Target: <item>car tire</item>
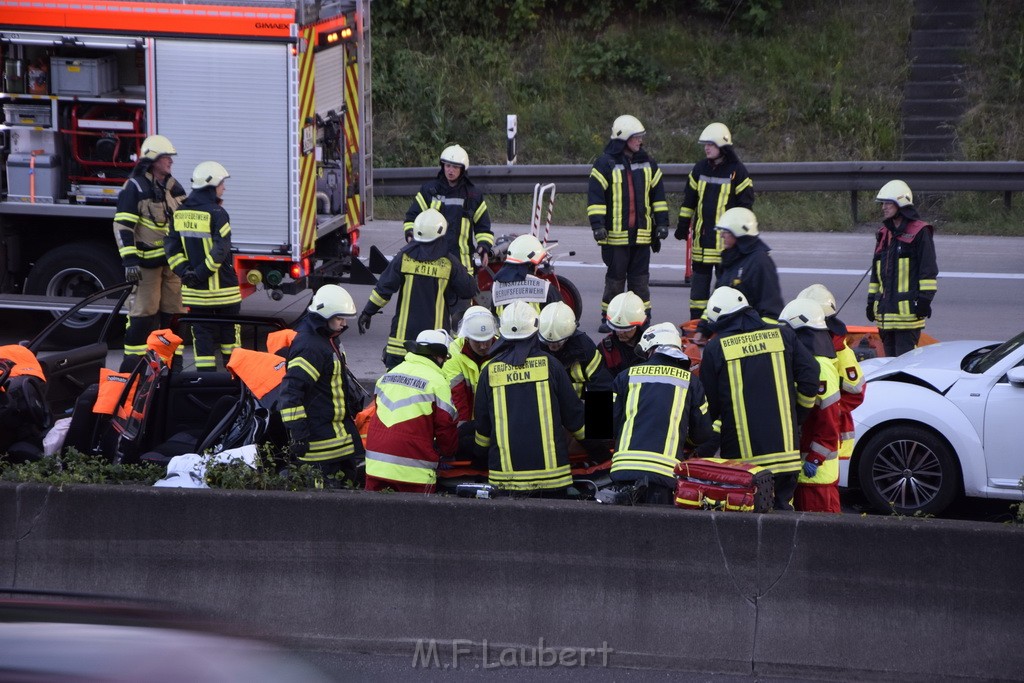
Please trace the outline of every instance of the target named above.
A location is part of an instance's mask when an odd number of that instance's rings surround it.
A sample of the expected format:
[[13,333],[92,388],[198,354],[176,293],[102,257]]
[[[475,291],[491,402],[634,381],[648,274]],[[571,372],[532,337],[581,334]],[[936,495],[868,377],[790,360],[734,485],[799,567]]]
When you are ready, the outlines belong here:
[[860,486],[868,502],[879,512],[903,515],[938,515],[953,502],[960,490],[960,469],[956,458],[949,444],[934,432],[921,426],[901,424],[887,427],[870,437],[861,451],[858,462],[858,473]]

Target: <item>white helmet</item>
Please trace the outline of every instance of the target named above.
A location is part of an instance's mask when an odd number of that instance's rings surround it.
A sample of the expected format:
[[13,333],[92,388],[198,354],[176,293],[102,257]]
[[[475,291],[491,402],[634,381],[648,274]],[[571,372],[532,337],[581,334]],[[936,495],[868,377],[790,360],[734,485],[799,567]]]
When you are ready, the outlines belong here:
[[734,207],[724,212],[718,220],[715,226],[716,230],[726,230],[733,234],[735,237],[752,236],[759,234],[757,218],[751,210],[741,207]]
[[877,202],[891,201],[895,203],[901,208],[913,204],[913,197],[912,192],[908,185],[902,180],[892,180],[885,184],[880,190],[876,197]]
[[678,349],[682,349],[681,336],[679,330],[673,323],[665,322],[650,326],[643,334],[638,343],[639,349],[646,354],[660,346],[670,346]]
[[480,342],[490,341],[496,337],[498,332],[497,320],[492,312],[483,306],[472,306],[466,310],[460,325],[459,336]]
[[577,324],[574,312],[565,302],[553,302],[543,308],[539,317],[539,335],[542,341],[550,343],[556,343],[567,339],[577,330]]
[[500,316],[500,332],[503,337],[510,340],[517,340],[529,338],[538,331],[538,315],[535,309],[527,302],[520,300],[514,300],[513,302],[505,306]]
[[515,264],[520,263],[531,263],[535,265],[540,263],[546,257],[547,252],[544,246],[537,238],[532,235],[525,234],[516,237],[508,247],[506,258],[506,262]]
[[707,126],[701,134],[698,140],[700,144],[712,143],[721,148],[733,144],[731,133],[726,125],[722,123],[716,122]]
[[608,326],[619,331],[642,325],[646,319],[646,311],[643,300],[637,295],[631,291],[626,291],[615,296],[608,305],[607,314]]
[[645,135],[645,130],[643,125],[636,117],[629,115],[622,115],[615,119],[612,128],[611,135],[611,139],[623,140],[624,141],[636,135]]
[[450,357],[448,348],[451,342],[451,338],[448,332],[443,329],[428,329],[420,332],[414,341],[405,341],[405,348],[410,352],[418,355],[429,356],[439,356],[446,359]]
[[192,189],[199,189],[207,187],[217,187],[230,175],[226,168],[218,162],[212,161],[206,161],[198,164],[194,169],[191,180],[191,185]]
[[730,287],[725,286],[716,288],[709,298],[706,309],[707,318],[712,322],[717,322],[720,317],[731,314],[749,306],[749,304],[744,294],[738,290]]
[[434,241],[446,234],[447,228],[447,221],[443,215],[437,210],[432,208],[428,208],[415,217],[413,232],[413,237],[415,241],[423,243],[429,243]]
[[823,315],[827,318],[837,314],[837,309],[835,299],[832,293],[823,284],[813,284],[803,290],[798,294],[797,299],[810,299],[816,301],[822,309]]
[[787,304],[783,309],[780,315],[780,319],[788,324],[794,329],[799,329],[803,327],[820,330],[826,330],[825,317],[821,306],[818,302],[808,298],[797,298]]
[[353,299],[345,289],[335,284],[327,284],[320,287],[315,293],[307,310],[328,319],[334,316],[352,317],[356,316],[356,308]]
[[171,156],[176,155],[176,151],[171,142],[167,137],[160,135],[152,135],[145,138],[140,148],[141,158],[155,160],[162,156]]
[[469,159],[467,151],[459,145],[455,144],[447,147],[443,150],[440,156],[440,162],[460,166],[465,172],[469,167]]

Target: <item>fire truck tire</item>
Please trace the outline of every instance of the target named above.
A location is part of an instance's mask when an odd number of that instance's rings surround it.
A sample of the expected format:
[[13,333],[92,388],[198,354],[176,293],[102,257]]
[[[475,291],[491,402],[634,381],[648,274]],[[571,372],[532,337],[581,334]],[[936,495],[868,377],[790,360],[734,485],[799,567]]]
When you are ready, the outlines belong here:
[[[78,242],[60,247],[46,253],[36,261],[25,281],[25,293],[35,295],[82,298],[102,289],[124,281],[124,271],[112,247],[93,242]],[[77,344],[96,341],[106,317],[101,314],[82,314],[71,318],[58,330],[53,331],[52,339],[60,343]],[[112,328],[120,330],[124,327],[115,323]],[[49,314],[57,317],[57,313]]]
[[563,276],[555,275],[558,290],[561,295],[564,302],[572,309],[578,323],[583,309],[582,299],[578,288],[569,280]]

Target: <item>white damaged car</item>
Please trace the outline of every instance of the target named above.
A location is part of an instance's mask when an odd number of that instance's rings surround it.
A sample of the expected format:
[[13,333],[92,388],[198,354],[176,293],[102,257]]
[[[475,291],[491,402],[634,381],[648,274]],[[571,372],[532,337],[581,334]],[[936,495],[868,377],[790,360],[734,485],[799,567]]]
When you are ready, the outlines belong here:
[[923,346],[899,357],[873,359],[862,362],[867,382],[865,400],[854,412],[856,439],[852,459],[841,462],[839,486],[860,488],[871,505],[879,511],[903,514],[940,514],[958,495],[1024,501],[1021,479],[1024,474],[1024,332],[1005,342],[959,341]]

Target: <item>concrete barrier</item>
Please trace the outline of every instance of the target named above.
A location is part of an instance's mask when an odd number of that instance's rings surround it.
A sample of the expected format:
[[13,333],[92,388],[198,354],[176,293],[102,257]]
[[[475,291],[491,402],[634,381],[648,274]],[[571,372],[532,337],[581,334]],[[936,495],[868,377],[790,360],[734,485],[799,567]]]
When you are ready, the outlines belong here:
[[0,484],[0,583],[18,588],[90,592],[169,600],[257,626],[264,634],[293,636],[309,647],[408,654],[411,662],[420,639],[436,639],[438,666],[458,652],[495,664],[526,664],[542,648],[570,648],[573,663],[590,654],[587,666],[642,666],[760,675],[800,674],[945,679],[956,677],[1024,680],[1024,650],[1020,646],[1024,614],[1024,529],[994,524],[901,518],[785,514],[749,515],[642,508],[605,508],[589,502],[477,500],[352,492],[285,493]]

